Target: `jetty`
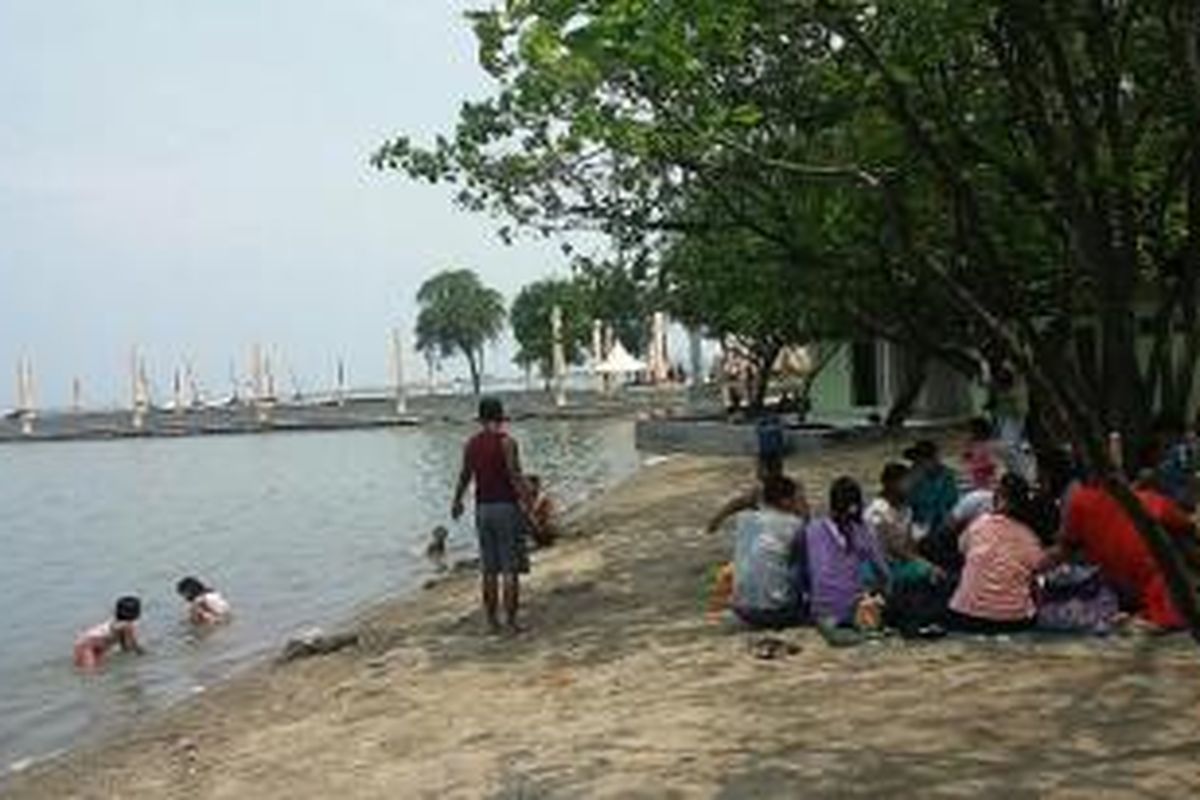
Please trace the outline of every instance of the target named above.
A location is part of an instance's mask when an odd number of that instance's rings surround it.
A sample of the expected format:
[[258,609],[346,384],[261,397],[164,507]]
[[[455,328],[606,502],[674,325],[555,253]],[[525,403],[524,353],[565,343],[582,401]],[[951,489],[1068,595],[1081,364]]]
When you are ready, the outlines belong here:
[[[468,394],[428,394],[409,396],[401,407],[393,394],[350,395],[303,402],[276,401],[265,414],[261,404],[242,402],[213,406],[94,410],[72,409],[40,411],[32,425],[26,412],[12,411],[0,418],[0,444],[261,434],[413,427],[433,423],[466,423],[474,419],[477,398]],[[682,388],[651,391],[628,391],[613,395],[588,392],[574,393],[566,406],[558,406],[554,397],[539,391],[500,391],[513,419],[594,419],[667,413],[683,413],[692,402]]]

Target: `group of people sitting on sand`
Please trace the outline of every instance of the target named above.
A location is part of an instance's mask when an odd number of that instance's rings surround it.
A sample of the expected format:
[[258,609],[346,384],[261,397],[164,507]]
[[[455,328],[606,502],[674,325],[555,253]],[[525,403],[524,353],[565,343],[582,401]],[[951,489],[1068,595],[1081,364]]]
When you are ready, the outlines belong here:
[[[937,442],[923,439],[904,451],[904,460],[884,464],[872,500],[852,476],[837,477],[828,488],[824,513],[813,513],[801,484],[784,473],[782,459],[774,454],[760,460],[758,485],[728,502],[708,524],[713,533],[732,517],[735,534],[731,561],[719,570],[710,608],[728,610],[739,624],[752,628],[777,629],[809,622],[838,640],[894,629],[907,636],[934,637],[953,631],[1000,635],[1036,628],[1058,631],[1107,632],[1122,621],[1138,619],[1157,630],[1183,628],[1184,620],[1172,604],[1164,576],[1128,514],[1094,478],[1077,470],[1068,452],[1053,450],[1029,460],[1029,468],[1018,472],[986,421],[976,420],[963,453],[964,477],[942,461]],[[1199,567],[1200,555],[1193,518],[1195,470],[1189,442],[1180,438],[1163,440],[1143,454],[1135,492],[1152,518],[1181,543],[1181,550]]]
[[[137,633],[137,624],[141,616],[142,604],[139,596],[122,596],[117,600],[112,617],[81,632],[76,639],[73,650],[74,663],[80,670],[91,671],[102,665],[109,653],[115,649],[140,655],[143,651]],[[188,619],[192,624],[205,627],[224,623],[230,619],[232,611],[230,604],[220,593],[193,576],[187,576],[177,582],[176,591],[186,604]]]

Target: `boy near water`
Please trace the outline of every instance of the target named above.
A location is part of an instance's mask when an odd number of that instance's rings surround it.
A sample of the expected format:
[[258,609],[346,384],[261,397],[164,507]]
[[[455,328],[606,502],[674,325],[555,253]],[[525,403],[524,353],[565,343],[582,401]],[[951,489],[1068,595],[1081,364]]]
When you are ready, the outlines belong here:
[[118,647],[123,651],[139,654],[143,652],[136,635],[136,622],[140,618],[141,608],[140,598],[132,596],[124,596],[117,601],[113,617],[84,631],[77,637],[73,652],[74,662],[77,668],[90,671],[100,666],[111,649]]
[[519,632],[520,575],[530,570],[526,546],[526,521],[523,507],[528,505],[529,490],[521,471],[517,442],[504,430],[506,419],[501,402],[493,397],[480,401],[478,417],[482,429],[466,442],[451,511],[452,518],[457,521],[464,513],[464,497],[471,484],[475,487],[476,523],[480,554],[482,602],[490,631],[500,631],[499,610],[502,599],[506,625],[511,632]]

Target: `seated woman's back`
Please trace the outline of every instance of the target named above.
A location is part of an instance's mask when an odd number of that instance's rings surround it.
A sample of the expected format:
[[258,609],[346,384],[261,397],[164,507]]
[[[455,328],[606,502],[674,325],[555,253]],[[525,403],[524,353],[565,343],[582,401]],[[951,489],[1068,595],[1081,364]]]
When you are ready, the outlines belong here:
[[987,513],[976,519],[961,536],[960,547],[964,557],[964,565],[958,586],[951,600],[950,609],[956,613],[979,619],[1005,622],[1031,620],[1036,612],[1033,591],[1035,573],[1045,560],[1045,554],[1036,536],[1027,525],[1003,513]]
[[845,624],[851,621],[857,601],[865,591],[890,581],[889,569],[881,546],[873,531],[864,523],[861,488],[851,479],[843,477],[835,481],[830,491],[830,516],[813,521],[805,532],[807,577],[810,585],[811,616],[818,621]]
[[[1068,549],[1081,551],[1087,560],[1100,568],[1106,580],[1114,586],[1127,604],[1153,623],[1165,627],[1180,627],[1185,622],[1171,601],[1164,577],[1148,546],[1138,532],[1133,521],[1116,500],[1100,485],[1081,485],[1073,491],[1063,514],[1063,543]],[[1174,536],[1190,535],[1192,520],[1181,508],[1162,494],[1150,489],[1139,489],[1137,495],[1151,518]]]
[[768,507],[763,509],[741,512],[736,519],[736,536],[733,561],[734,571],[733,606],[743,610],[770,611],[796,608],[799,601],[794,575],[795,552],[803,526],[802,518],[788,511]]

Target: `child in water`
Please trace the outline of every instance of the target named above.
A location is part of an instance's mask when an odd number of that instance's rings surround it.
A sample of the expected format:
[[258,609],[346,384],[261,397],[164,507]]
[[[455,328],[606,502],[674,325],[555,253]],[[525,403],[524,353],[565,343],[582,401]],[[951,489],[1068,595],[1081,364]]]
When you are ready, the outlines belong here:
[[132,596],[124,596],[117,601],[113,618],[87,629],[77,637],[74,647],[74,663],[80,670],[92,670],[101,665],[109,650],[118,645],[122,651],[139,654],[143,652],[136,635],[136,621],[140,618],[141,606],[139,598]]
[[426,557],[438,571],[443,571],[447,568],[446,559],[448,531],[444,526],[439,525],[433,529],[430,535],[430,539],[425,552]]
[[189,618],[192,623],[198,625],[213,625],[227,621],[231,612],[230,604],[216,591],[192,576],[187,576],[179,581],[176,586],[177,592],[189,605]]

